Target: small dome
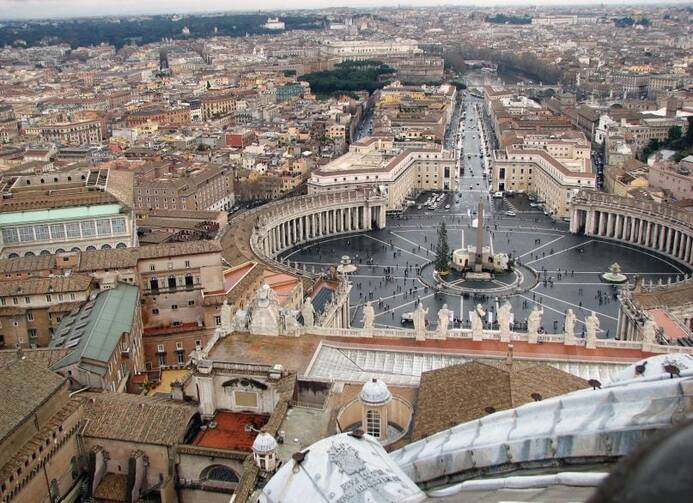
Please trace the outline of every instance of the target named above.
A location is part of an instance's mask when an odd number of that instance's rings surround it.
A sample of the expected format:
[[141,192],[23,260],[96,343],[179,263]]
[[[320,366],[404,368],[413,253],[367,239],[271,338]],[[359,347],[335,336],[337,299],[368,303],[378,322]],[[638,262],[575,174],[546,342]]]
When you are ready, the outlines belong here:
[[393,397],[386,384],[381,380],[374,378],[370,381],[366,382],[363,386],[359,396],[362,401],[369,404],[382,404],[387,402]]
[[276,450],[277,444],[276,440],[274,439],[272,435],[266,432],[262,432],[257,435],[252,445],[252,450],[256,453],[261,454],[265,454]]

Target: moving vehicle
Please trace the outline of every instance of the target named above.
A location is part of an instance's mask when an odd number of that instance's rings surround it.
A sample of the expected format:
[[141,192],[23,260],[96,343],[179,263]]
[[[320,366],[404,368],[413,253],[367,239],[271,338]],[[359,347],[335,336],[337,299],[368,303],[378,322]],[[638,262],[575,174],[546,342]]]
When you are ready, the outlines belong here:
[[517,216],[517,213],[513,211],[506,211],[505,214],[507,216],[513,217]]
[[451,205],[450,207],[450,204],[446,204],[445,207],[445,209],[450,209]]
[[503,198],[503,193],[504,192],[498,191],[493,194],[494,199],[495,198]]

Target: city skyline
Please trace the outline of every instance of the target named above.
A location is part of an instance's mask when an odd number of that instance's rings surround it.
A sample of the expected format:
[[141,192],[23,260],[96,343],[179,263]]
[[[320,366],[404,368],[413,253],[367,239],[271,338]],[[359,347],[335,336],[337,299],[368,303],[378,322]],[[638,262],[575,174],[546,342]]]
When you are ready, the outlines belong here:
[[525,0],[504,0],[490,4],[481,0],[440,1],[436,0],[411,0],[403,2],[394,0],[380,0],[375,3],[364,0],[354,0],[348,3],[343,0],[302,0],[294,4],[288,10],[285,3],[278,0],[262,0],[253,4],[253,9],[235,8],[223,0],[205,0],[200,6],[191,9],[190,3],[184,0],[151,0],[144,4],[135,0],[108,0],[96,3],[89,0],[0,0],[0,20],[27,19],[50,19],[113,16],[196,14],[223,12],[234,13],[268,11],[314,10],[333,8],[373,9],[398,7],[406,8],[415,7],[449,7],[514,8],[540,6],[544,8],[595,7],[607,6],[668,5],[683,5],[690,2],[683,0],[608,0],[601,2],[590,0],[573,0],[568,3],[560,3],[555,0],[539,0],[532,2]]

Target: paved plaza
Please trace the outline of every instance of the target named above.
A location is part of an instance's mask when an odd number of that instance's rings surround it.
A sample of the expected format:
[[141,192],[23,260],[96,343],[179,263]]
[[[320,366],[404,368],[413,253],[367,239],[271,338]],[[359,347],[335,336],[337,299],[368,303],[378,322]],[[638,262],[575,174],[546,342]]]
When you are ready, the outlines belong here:
[[[453,294],[436,292],[417,277],[417,269],[433,260],[439,222],[446,222],[451,251],[462,244],[473,244],[474,232],[472,224],[480,198],[485,206],[485,244],[490,244],[494,252],[505,252],[538,272],[539,283],[524,292],[510,296],[515,322],[522,324],[535,304],[544,307],[543,328],[548,333],[562,333],[564,314],[571,307],[578,318],[576,333],[581,334],[585,318],[594,310],[601,321],[601,337],[612,337],[616,332],[618,305],[616,288],[601,281],[600,276],[616,261],[632,283],[637,275],[646,283],[672,280],[689,272],[685,266],[663,256],[620,243],[570,234],[568,222],[558,221],[530,206],[528,198],[520,194],[502,199],[491,198],[484,171],[478,118],[468,100],[462,153],[464,172],[460,177],[459,192],[449,194],[433,211],[415,205],[400,216],[388,216],[386,229],[330,238],[300,246],[284,253],[279,257],[315,273],[325,271],[347,254],[359,268],[352,276],[351,308],[352,326],[360,327],[364,302],[371,301],[376,309],[376,326],[400,326],[402,314],[413,311],[418,300],[428,309],[427,319],[434,329],[438,310],[445,304],[454,311],[455,326],[468,326],[470,309],[478,302],[494,315],[501,299],[493,295]],[[420,194],[416,202],[424,202],[430,194]]]

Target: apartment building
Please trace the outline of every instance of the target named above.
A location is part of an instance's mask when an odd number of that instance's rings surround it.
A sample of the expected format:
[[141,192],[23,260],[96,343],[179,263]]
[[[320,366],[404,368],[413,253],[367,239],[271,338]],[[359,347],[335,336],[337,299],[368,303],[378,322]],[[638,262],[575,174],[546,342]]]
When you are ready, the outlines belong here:
[[86,120],[84,121],[58,122],[39,126],[38,133],[41,139],[46,142],[71,145],[83,145],[87,144],[96,145],[101,143],[103,139],[102,132],[102,123],[97,120]]
[[236,109],[235,100],[236,102],[235,96],[229,94],[209,93],[202,96],[200,100],[200,105],[202,120],[205,121],[233,114]]
[[18,278],[0,280],[0,349],[20,347],[44,347],[49,345],[52,335],[62,318],[88,300],[94,286],[93,280],[90,276],[81,274],[72,274],[68,276]]
[[233,169],[229,166],[203,165],[191,167],[180,172],[175,172],[160,170],[152,174],[139,173],[134,175],[133,186],[134,202],[136,209],[171,209],[200,211],[221,210],[229,210],[233,205],[235,200],[233,190]]
[[439,147],[415,143],[395,144],[392,137],[368,137],[351,145],[347,153],[314,171],[308,181],[308,193],[349,190],[361,187],[371,186],[388,194],[388,209],[397,210],[402,208],[408,196],[419,191],[428,190],[454,191],[457,187],[455,152]]
[[189,107],[170,107],[152,107],[138,110],[131,113],[127,116],[127,125],[130,127],[142,125],[149,123],[156,123],[162,126],[177,126],[190,124],[191,120],[191,115]]
[[144,247],[139,250],[137,266],[137,275],[142,294],[141,304],[144,336],[145,363],[149,369],[182,364],[182,359],[199,345],[203,345],[213,332],[213,327],[204,326],[208,310],[215,308],[205,304],[207,298],[225,294],[221,246],[218,241],[192,241]]
[[53,370],[76,381],[81,385],[95,389],[110,390],[116,392],[125,392],[129,378],[144,371],[144,354],[142,342],[142,323],[140,313],[138,287],[125,284],[117,284],[114,288],[102,291],[95,297],[63,318],[55,331],[50,344],[51,348],[63,348],[73,350],[51,366]]
[[107,191],[108,170],[82,170],[78,169],[60,173],[48,173],[26,176],[4,176],[0,182],[0,193],[3,198],[0,202],[0,257],[10,257],[44,255],[74,251],[132,247],[137,243],[134,212]]
[[494,191],[509,191],[534,193],[543,203],[546,210],[557,217],[565,217],[569,215],[569,204],[574,193],[582,189],[595,187],[596,177],[591,168],[591,157],[589,144],[584,136],[571,134],[562,139],[555,136],[530,135],[524,138],[525,142],[494,152],[492,160],[493,179],[492,186]]
[[650,187],[666,191],[673,198],[677,200],[689,200],[693,199],[693,156],[688,156],[677,163],[670,161],[658,161],[653,163],[649,168],[647,177]]

